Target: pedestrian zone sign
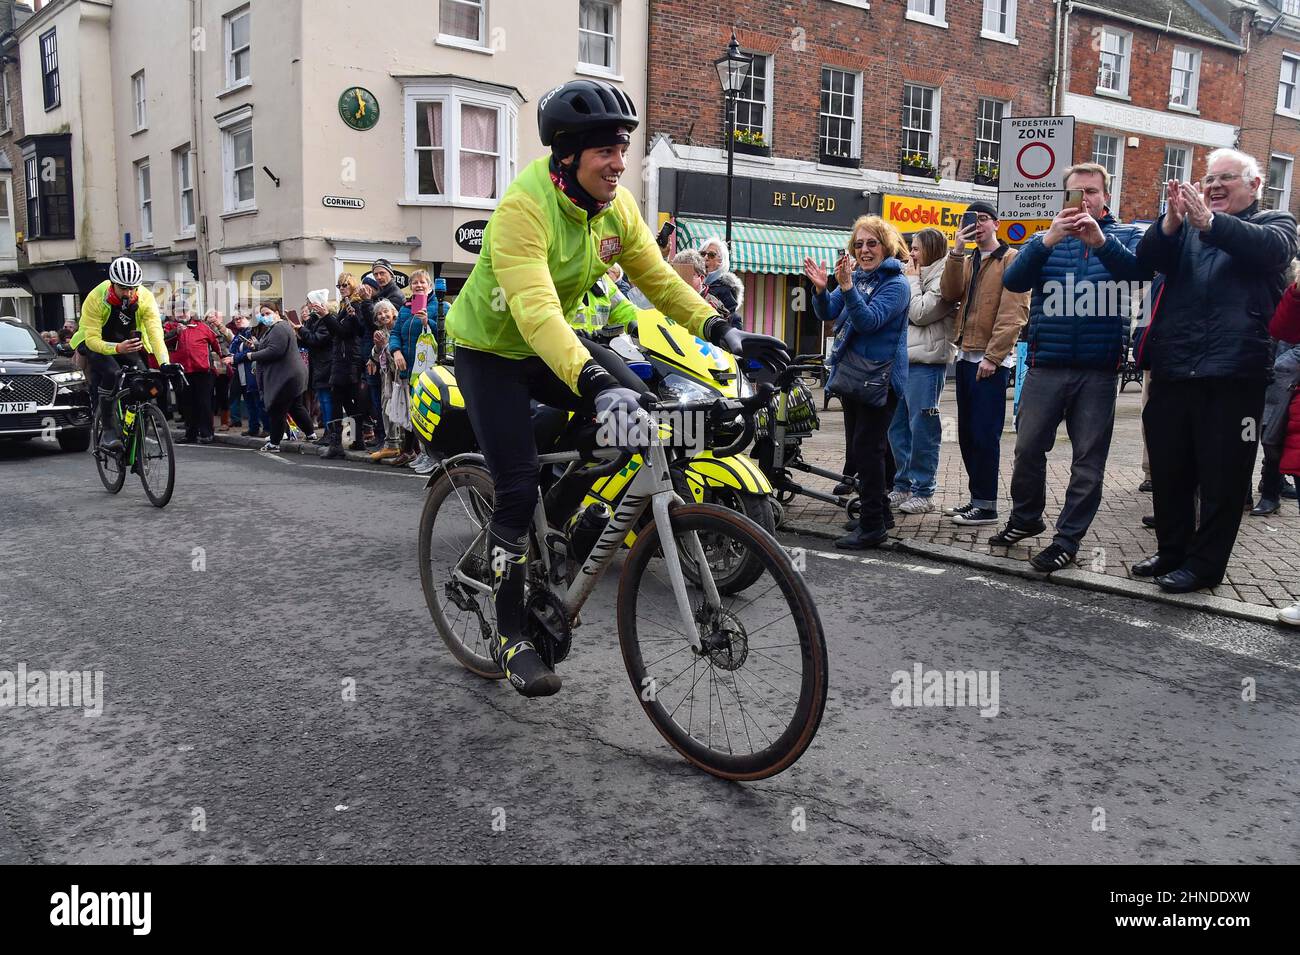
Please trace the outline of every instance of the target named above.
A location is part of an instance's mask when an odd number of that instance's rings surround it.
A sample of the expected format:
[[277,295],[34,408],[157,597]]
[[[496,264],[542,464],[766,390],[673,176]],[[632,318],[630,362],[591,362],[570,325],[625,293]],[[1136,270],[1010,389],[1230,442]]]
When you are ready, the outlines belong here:
[[1002,121],[999,172],[999,218],[1005,220],[1052,220],[1062,208],[1064,195],[1061,175],[1071,166],[1075,123],[1074,116],[1051,116],[1047,117],[1005,117]]

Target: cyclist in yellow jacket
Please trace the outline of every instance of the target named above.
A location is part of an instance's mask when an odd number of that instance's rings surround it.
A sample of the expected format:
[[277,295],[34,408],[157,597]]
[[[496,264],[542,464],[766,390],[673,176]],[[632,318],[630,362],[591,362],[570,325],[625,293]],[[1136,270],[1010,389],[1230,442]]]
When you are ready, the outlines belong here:
[[456,371],[476,437],[494,481],[495,500],[490,530],[496,581],[497,655],[512,685],[527,697],[557,693],[562,683],[523,636],[527,530],[537,498],[540,473],[531,422],[530,399],[568,409],[594,411],[617,434],[626,434],[639,409],[637,380],[608,349],[580,340],[570,324],[583,297],[616,261],[657,309],[679,321],[705,340],[778,368],[789,362],[784,343],[772,337],[744,333],[722,318],[665,262],[629,191],[619,185],[632,132],[640,124],[634,104],[620,89],[596,80],[574,80],[548,92],[539,99],[538,122],[542,142],[553,154],[530,163],[509,187],[486,227],[477,264],[447,318],[448,333],[457,342]]
[[157,304],[151,292],[142,286],[142,269],[133,259],[123,256],[114,259],[109,268],[109,279],[101,283],[87,295],[83,303],[79,327],[69,343],[86,361],[92,386],[98,391],[103,423],[101,446],[110,451],[121,450],[120,423],[117,419],[116,404],[109,399],[121,369],[128,366],[146,368],[142,353],[152,354],[162,369],[170,362]]

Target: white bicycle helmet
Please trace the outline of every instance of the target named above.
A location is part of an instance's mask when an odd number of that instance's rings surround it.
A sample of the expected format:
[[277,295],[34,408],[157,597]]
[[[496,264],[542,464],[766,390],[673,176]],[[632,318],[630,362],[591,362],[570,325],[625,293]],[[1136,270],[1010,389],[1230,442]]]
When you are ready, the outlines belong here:
[[121,256],[114,259],[109,267],[109,277],[110,281],[120,286],[133,288],[142,285],[142,269],[131,257]]

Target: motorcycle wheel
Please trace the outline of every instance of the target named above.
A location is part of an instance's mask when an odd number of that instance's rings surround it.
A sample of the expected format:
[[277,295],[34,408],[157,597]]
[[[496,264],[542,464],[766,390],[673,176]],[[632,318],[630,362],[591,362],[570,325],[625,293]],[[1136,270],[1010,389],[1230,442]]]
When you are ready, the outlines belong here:
[[[748,549],[738,552],[723,539],[712,539],[706,534],[700,536],[719,592],[728,595],[739,593],[753,584],[763,574],[763,565],[754,552]],[[705,490],[705,501],[725,507],[747,517],[770,535],[775,535],[776,521],[774,503],[769,496],[742,492],[735,489],[710,487]],[[699,579],[691,560],[683,558],[683,570],[692,584],[697,584]],[[678,491],[684,500],[690,501],[689,492]]]

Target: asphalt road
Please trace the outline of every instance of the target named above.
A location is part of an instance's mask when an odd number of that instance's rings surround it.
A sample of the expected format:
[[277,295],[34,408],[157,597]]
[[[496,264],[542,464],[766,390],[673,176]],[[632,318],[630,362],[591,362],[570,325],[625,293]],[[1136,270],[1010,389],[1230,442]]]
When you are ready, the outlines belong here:
[[[0,862],[746,862],[1300,862],[1296,809],[1300,767],[1300,643],[1294,633],[1144,603],[1000,578],[891,553],[856,561],[808,551],[807,572],[830,641],[830,702],[818,737],[801,762],[774,780],[730,784],[696,772],[662,741],[635,702],[619,656],[609,580],[587,607],[558,697],[532,702],[460,669],[432,632],[418,582],[415,533],[423,481],[403,473],[218,447],[181,447],[176,497],[164,511],[151,508],[134,476],[116,498],[102,491],[90,459],[37,442],[0,447],[0,673],[59,669],[103,671],[103,714],[53,707],[0,707]],[[893,706],[894,673],[930,669],[998,671],[997,715],[973,707]],[[356,702],[343,701],[344,681],[355,681]]]

